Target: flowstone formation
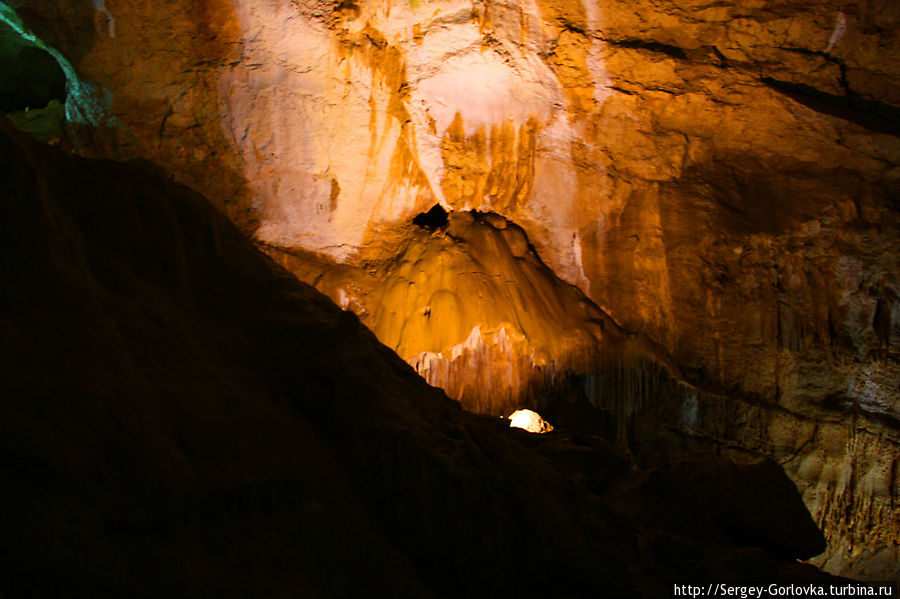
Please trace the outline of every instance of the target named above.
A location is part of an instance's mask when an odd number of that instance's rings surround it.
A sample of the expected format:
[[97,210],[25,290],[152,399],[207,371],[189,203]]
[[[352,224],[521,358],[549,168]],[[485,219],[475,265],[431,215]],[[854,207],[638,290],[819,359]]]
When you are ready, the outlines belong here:
[[[878,579],[898,575],[900,397],[900,226],[900,5],[891,0],[734,2],[656,0],[587,2],[212,0],[150,4],[64,0],[56,3],[9,2],[31,29],[67,57],[82,78],[109,90],[116,127],[97,128],[79,139],[83,153],[149,159],[213,199],[275,258],[357,314],[389,347],[472,409],[508,414],[506,408],[537,407],[560,394],[610,413],[617,438],[650,461],[675,447],[738,448],[773,457],[784,466],[831,541],[820,561],[831,571]],[[427,228],[412,221],[437,205],[450,214],[447,227]],[[603,354],[620,337],[641,350],[621,358]]]

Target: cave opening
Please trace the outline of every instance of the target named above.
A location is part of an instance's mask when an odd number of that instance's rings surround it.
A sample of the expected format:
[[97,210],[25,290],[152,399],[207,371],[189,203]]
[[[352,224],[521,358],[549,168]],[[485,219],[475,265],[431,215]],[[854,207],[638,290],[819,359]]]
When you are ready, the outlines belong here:
[[447,226],[449,214],[440,204],[435,204],[430,210],[419,214],[413,218],[413,224],[420,227],[428,229],[433,231]]
[[4,20],[0,20],[0,62],[5,76],[0,81],[0,108],[5,112],[16,127],[46,141],[62,138],[66,114],[67,76],[57,59],[39,44],[25,37]]

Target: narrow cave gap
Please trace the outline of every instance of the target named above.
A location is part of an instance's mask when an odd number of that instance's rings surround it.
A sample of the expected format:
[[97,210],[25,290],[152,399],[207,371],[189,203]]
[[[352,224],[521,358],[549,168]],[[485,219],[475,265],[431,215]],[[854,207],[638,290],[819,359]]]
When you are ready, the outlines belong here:
[[[0,60],[3,64],[4,81],[0,82],[0,96],[6,95],[7,87],[10,91],[11,108],[0,106],[3,111],[9,113],[12,124],[44,141],[60,140],[70,124],[93,126],[99,125],[118,126],[118,121],[109,114],[113,96],[104,88],[80,79],[73,65],[59,50],[47,44],[31,30],[8,3],[0,1]],[[13,98],[24,89],[36,93]],[[43,94],[37,93],[42,85],[48,89]],[[14,77],[6,73],[17,73]]]
[[448,223],[449,212],[438,203],[426,212],[421,213],[414,217],[412,222],[417,226],[428,229],[432,231],[446,227]]
[[45,141],[62,138],[65,119],[68,79],[65,72],[55,57],[39,44],[25,37],[4,20],[0,20],[0,61],[4,75],[0,81],[0,108],[5,112],[16,127]]
[[42,108],[54,99],[64,103],[66,97],[66,75],[53,56],[34,43],[24,38],[4,22],[0,20],[0,61],[2,61],[4,76],[0,81],[0,107],[6,113],[33,108]]

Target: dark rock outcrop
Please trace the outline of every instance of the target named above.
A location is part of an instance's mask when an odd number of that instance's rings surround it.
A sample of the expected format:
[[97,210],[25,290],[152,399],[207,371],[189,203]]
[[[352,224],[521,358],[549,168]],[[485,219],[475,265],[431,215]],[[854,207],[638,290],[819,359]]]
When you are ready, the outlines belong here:
[[[591,436],[533,435],[508,429],[500,420],[468,414],[423,380],[348,313],[274,264],[203,198],[139,165],[81,159],[26,139],[0,119],[0,249],[0,386],[0,530],[0,591],[5,597],[184,596],[537,596],[668,596],[671,580],[684,575],[805,579],[825,576],[782,556],[802,557],[810,546],[785,542],[780,526],[737,537],[717,532],[721,524],[697,517],[696,530],[681,531],[626,506],[697,513],[689,497],[670,508],[666,482],[658,489],[631,470],[627,457]],[[727,501],[733,491],[701,477],[717,518],[746,527],[745,505]],[[798,511],[796,493],[780,472],[766,472],[774,482],[771,510],[793,505],[785,517],[809,529],[809,515]]]

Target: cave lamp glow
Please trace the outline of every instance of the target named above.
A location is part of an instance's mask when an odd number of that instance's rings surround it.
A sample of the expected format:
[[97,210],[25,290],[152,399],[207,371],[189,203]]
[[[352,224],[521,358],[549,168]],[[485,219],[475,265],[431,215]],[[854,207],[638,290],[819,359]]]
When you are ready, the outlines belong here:
[[515,410],[509,417],[511,428],[520,428],[532,433],[544,433],[552,431],[554,427],[547,422],[536,412],[526,409]]

